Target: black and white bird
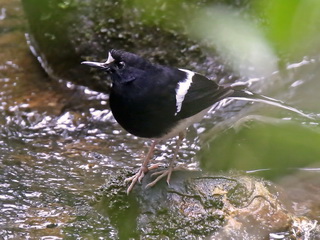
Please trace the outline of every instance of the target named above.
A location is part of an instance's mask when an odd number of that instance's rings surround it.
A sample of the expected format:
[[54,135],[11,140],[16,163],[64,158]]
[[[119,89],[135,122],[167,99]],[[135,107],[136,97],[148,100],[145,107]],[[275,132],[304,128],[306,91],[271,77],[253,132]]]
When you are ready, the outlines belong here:
[[282,102],[244,90],[238,90],[232,86],[222,86],[202,75],[193,71],[155,64],[137,55],[120,50],[111,50],[106,61],[101,63],[97,62],[84,61],[82,64],[101,69],[111,76],[112,81],[112,85],[110,93],[110,108],[116,120],[125,130],[134,135],[139,137],[153,139],[153,142],[139,170],[132,178],[125,179],[131,183],[127,190],[128,194],[132,189],[137,181],[141,181],[147,171],[157,166],[148,166],[156,144],[164,140],[177,136],[179,136],[173,158],[170,161],[168,169],[157,173],[159,175],[154,181],[147,185],[147,187],[152,186],[163,177],[167,176],[168,185],[174,167],[174,163],[186,130],[190,125],[201,120],[213,104],[227,98],[233,98],[242,100],[257,101],[261,101],[291,110],[303,115],[300,111],[285,106]]

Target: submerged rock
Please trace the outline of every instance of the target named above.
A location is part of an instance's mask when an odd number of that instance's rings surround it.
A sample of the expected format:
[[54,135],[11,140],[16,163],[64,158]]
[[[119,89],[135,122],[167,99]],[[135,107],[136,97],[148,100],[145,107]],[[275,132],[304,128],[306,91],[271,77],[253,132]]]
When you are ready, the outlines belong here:
[[[186,25],[191,24],[188,14],[194,9],[208,4],[226,2],[221,0],[202,1],[192,0],[185,4],[181,2],[169,1],[160,8],[147,6],[129,1],[120,1],[116,0],[102,1],[97,0],[85,1],[78,0],[70,1],[42,0],[22,0],[23,5],[29,24],[29,32],[28,36],[31,49],[43,67],[50,76],[58,80],[71,81],[77,84],[88,86],[99,91],[108,91],[108,83],[101,80],[102,73],[96,72],[93,80],[91,70],[87,67],[80,65],[80,61],[87,60],[103,61],[107,56],[107,51],[113,48],[126,50],[143,56],[157,63],[180,67],[189,68],[220,80],[230,81],[234,78],[224,65],[220,64],[220,58],[213,52],[197,41],[190,38],[186,32]],[[247,5],[247,0],[241,4],[236,1],[230,1],[233,6]],[[174,14],[178,12],[183,12],[184,16],[179,17]]]
[[95,204],[100,212],[106,212],[113,224],[117,227],[120,238],[139,237],[143,239],[201,239],[205,238],[218,239],[278,239],[277,236],[284,236],[280,239],[297,239],[302,236],[316,232],[316,221],[312,221],[306,218],[300,218],[294,215],[288,206],[285,206],[282,200],[284,193],[274,185],[267,181],[235,173],[220,175],[211,175],[200,172],[179,171],[174,172],[170,187],[163,181],[159,182],[154,188],[145,189],[146,184],[150,181],[150,173],[146,176],[141,185],[137,185],[132,193],[127,197],[126,192],[126,186],[123,181],[126,174],[116,175],[110,178],[97,194],[98,199]]

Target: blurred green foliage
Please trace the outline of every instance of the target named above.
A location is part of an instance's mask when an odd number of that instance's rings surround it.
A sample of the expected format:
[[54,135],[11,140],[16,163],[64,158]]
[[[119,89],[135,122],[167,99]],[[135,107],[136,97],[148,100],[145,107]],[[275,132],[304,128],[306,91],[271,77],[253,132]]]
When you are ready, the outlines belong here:
[[224,134],[220,134],[205,144],[201,152],[200,157],[201,167],[208,171],[215,171],[232,169],[243,170],[268,169],[274,170],[265,172],[268,178],[272,178],[276,177],[288,169],[306,167],[314,167],[318,164],[320,153],[320,134],[316,127],[308,127],[301,124],[287,121],[280,123],[265,123],[254,121],[249,126],[243,127],[238,131],[234,131],[234,128],[228,129]]
[[320,49],[319,40],[320,42],[320,33],[319,29],[320,23],[320,1],[314,0],[255,0],[254,8],[256,9],[257,13],[261,14],[265,19],[265,24],[262,26],[270,43],[277,49],[278,53],[285,54],[291,58],[302,57],[308,55],[312,55],[315,53],[319,53]]
[[[155,0],[155,1],[143,0],[127,1],[130,6],[139,10],[137,16],[140,21],[170,30],[177,30],[187,33],[190,38],[196,39],[202,43],[210,46],[216,50],[225,58],[227,64],[231,65],[232,68],[241,75],[252,77],[247,71],[243,71],[244,68],[251,69],[255,69],[255,75],[269,76],[270,71],[275,71],[273,64],[279,60],[287,62],[300,60],[304,56],[320,52],[320,32],[318,28],[320,25],[320,1],[314,0],[253,0],[249,1],[225,0]],[[260,70],[264,67],[270,67],[269,71]],[[241,65],[240,70],[237,66]]]
[[235,72],[240,76],[249,78],[264,77],[272,75],[277,69],[277,65],[278,59],[273,49],[265,37],[263,32],[251,19],[239,14],[240,13],[233,8],[223,6],[216,6],[212,7],[207,7],[201,11],[197,12],[196,16],[190,26],[190,32],[192,37],[196,37],[200,42],[203,41],[209,42],[211,46],[215,47],[216,51],[233,70]]

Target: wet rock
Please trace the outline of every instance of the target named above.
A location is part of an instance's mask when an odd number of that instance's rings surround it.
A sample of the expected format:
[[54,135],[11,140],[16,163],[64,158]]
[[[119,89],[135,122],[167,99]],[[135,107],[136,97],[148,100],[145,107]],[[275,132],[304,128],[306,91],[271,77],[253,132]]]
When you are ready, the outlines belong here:
[[[108,91],[108,83],[101,80],[102,74],[96,71],[95,78],[89,68],[79,65],[82,60],[92,60],[101,61],[107,57],[107,51],[112,48],[121,49],[137,53],[157,63],[192,69],[214,78],[230,81],[234,80],[234,76],[228,71],[224,65],[220,64],[220,60],[213,51],[196,41],[191,39],[186,33],[186,25],[191,24],[188,15],[193,9],[215,3],[226,2],[231,5],[238,6],[247,6],[249,1],[226,1],[220,0],[202,1],[192,0],[185,4],[174,1],[160,2],[152,8],[130,1],[100,1],[96,0],[86,1],[26,0],[22,0],[23,5],[29,24],[29,33],[28,37],[31,48],[43,67],[50,76],[58,80],[71,81],[78,84],[87,86],[99,91]],[[181,18],[176,15],[182,5],[184,14]]]
[[[141,185],[137,185],[128,197],[125,192],[126,186],[123,182],[124,174],[116,175],[110,178],[97,194],[98,199],[95,204],[100,212],[106,212],[113,224],[117,226],[119,234],[128,234],[120,237],[140,237],[140,239],[197,239],[201,238],[228,239],[274,239],[281,234],[288,239],[298,239],[298,235],[302,236],[316,232],[316,223],[306,218],[300,218],[293,215],[289,207],[284,205],[281,198],[284,195],[282,191],[269,182],[263,180],[234,173],[222,175],[211,175],[200,172],[180,171],[174,173],[170,186],[166,185],[165,181],[161,181],[153,188],[145,189],[146,184],[150,181],[150,173],[146,176]],[[307,226],[310,228],[303,228],[302,225]],[[305,229],[309,229],[308,234]]]

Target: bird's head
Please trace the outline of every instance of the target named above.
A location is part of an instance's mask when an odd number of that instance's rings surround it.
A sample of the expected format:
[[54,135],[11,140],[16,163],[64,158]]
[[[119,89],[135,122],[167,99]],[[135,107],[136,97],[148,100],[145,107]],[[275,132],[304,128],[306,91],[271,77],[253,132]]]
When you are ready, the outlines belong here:
[[152,64],[148,61],[137,55],[127,52],[120,50],[111,50],[108,54],[108,59],[104,62],[97,62],[85,61],[81,63],[89,66],[100,69],[108,73],[112,77],[113,82],[117,82],[122,83],[130,82],[138,78],[148,70],[152,67]]

